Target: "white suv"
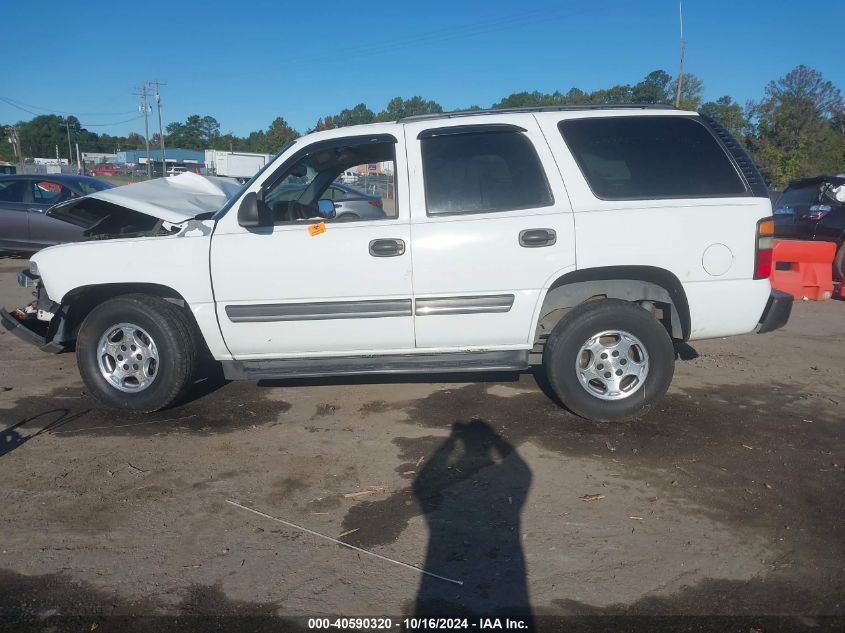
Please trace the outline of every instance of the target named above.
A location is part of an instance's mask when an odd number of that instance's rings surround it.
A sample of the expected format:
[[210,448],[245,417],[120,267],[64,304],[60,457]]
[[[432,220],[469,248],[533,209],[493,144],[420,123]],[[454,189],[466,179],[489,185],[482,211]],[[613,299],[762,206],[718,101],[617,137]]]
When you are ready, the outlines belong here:
[[[228,379],[264,379],[348,374],[520,370],[541,363],[562,403],[577,414],[599,420],[625,419],[659,398],[669,386],[674,366],[673,342],[773,330],[788,321],[792,298],[770,288],[772,208],[761,176],[739,144],[712,119],[666,107],[630,106],[460,112],[319,132],[295,140],[240,190],[225,180],[190,174],[103,191],[53,207],[49,214],[85,228],[90,240],[40,251],[18,281],[36,288],[36,302],[2,318],[9,329],[53,352],[75,346],[81,375],[93,395],[111,406],[147,412],[171,405],[186,391],[202,353],[220,362]],[[386,217],[340,222],[324,192],[344,172],[375,163],[392,163],[395,180]]]

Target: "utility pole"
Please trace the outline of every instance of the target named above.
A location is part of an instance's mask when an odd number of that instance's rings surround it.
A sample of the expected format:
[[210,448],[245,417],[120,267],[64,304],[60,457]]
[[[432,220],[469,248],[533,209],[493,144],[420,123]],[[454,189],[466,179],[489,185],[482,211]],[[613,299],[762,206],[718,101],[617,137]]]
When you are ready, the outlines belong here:
[[683,33],[683,24],[682,1],[679,1],[680,40],[680,48],[679,69],[676,84],[676,91],[674,104],[676,108],[680,108],[680,101],[683,79],[683,69],[686,44]]
[[151,162],[149,138],[148,123],[148,115],[150,111],[147,99],[147,86],[145,82],[139,92],[133,93],[137,96],[141,96],[142,100],[139,109],[143,112],[144,120],[144,126],[145,134],[144,134],[146,150],[146,167],[148,180],[152,177],[152,166]]
[[73,163],[72,152],[70,132],[69,122],[67,118],[65,123],[67,131],[68,151],[68,164],[69,166]]
[[159,133],[161,151],[162,167],[162,175],[166,177],[166,161],[164,137],[162,123],[161,101],[159,87],[168,84],[159,82],[157,79],[149,83],[154,86],[155,91],[154,96],[157,106],[158,113]]
[[10,134],[9,139],[10,143],[12,143],[16,158],[20,165],[20,172],[22,175],[25,171],[25,160],[22,148],[19,134],[15,126],[8,126],[8,130]]

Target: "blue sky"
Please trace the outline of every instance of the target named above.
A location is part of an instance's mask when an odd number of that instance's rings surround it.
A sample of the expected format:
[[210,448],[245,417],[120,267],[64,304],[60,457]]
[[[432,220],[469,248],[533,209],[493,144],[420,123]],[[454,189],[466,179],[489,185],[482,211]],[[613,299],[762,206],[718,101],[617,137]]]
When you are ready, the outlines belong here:
[[[475,104],[484,107],[515,91],[580,88],[587,91],[622,83],[634,83],[656,68],[676,74],[678,51],[678,9],[677,0],[569,0],[533,2],[434,0],[416,3],[386,3],[187,0],[142,3],[6,0],[2,11],[6,44],[0,94],[37,114],[74,112],[90,130],[120,134],[143,131],[143,120],[120,123],[137,115],[137,99],[132,93],[144,80],[161,79],[164,123],[185,119],[189,114],[212,115],[220,122],[222,131],[241,135],[265,127],[279,115],[301,131],[313,126],[317,118],[363,101],[376,112],[392,97],[419,94],[452,110]],[[687,69],[704,80],[706,100],[729,94],[741,103],[761,97],[766,83],[802,63],[818,69],[841,89],[845,89],[845,67],[840,38],[830,33],[843,15],[845,0],[818,2],[684,0]],[[0,123],[31,119],[32,114],[0,101]]]

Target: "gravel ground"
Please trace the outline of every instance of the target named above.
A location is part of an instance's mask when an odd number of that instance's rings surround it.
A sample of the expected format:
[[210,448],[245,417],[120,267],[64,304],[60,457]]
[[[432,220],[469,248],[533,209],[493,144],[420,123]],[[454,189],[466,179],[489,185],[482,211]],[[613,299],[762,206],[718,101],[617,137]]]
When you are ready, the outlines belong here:
[[[551,403],[533,374],[226,383],[213,373],[196,385],[189,403],[145,417],[105,410],[86,396],[72,355],[47,356],[2,331],[0,346],[0,626],[15,630],[136,630],[138,619],[118,623],[118,616],[180,616],[178,630],[211,630],[205,618],[254,616],[253,629],[292,630],[303,625],[296,616],[530,613],[539,628],[555,626],[544,617],[566,615],[567,631],[620,620],[599,617],[661,616],[660,622],[695,630],[719,623],[741,630],[834,630],[845,623],[845,432],[845,355],[845,303],[798,303],[787,327],[775,333],[699,342],[680,348],[674,384],[666,398],[637,422],[599,425],[575,417]],[[371,557],[229,504],[228,500],[456,581],[462,586]],[[20,306],[28,296],[15,285],[15,274],[27,261],[3,258],[0,262],[0,306]],[[145,629],[175,620],[146,620]],[[692,618],[704,615],[734,618],[722,620]]]

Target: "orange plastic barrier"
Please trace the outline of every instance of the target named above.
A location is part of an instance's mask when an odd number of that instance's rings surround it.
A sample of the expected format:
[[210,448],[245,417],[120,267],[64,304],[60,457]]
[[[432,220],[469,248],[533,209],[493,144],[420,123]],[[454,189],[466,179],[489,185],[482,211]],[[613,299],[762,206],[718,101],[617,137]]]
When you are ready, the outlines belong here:
[[797,300],[805,298],[818,301],[830,299],[833,291],[832,264],[837,246],[833,242],[785,240],[773,240],[773,258],[770,279],[773,288],[789,293]]

